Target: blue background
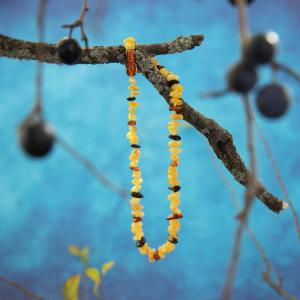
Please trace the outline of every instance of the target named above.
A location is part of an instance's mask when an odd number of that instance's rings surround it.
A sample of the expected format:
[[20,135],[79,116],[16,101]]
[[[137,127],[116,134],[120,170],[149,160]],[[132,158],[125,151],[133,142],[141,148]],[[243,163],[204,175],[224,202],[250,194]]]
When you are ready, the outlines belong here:
[[[0,273],[18,281],[48,298],[59,299],[61,283],[69,276],[81,270],[81,266],[67,251],[68,244],[91,245],[93,265],[98,266],[111,259],[116,261],[116,267],[103,279],[105,299],[219,299],[229,261],[236,223],[234,209],[227,189],[217,173],[212,161],[213,155],[205,138],[190,127],[183,130],[183,151],[180,171],[182,182],[182,209],[184,216],[178,249],[161,262],[151,264],[136,251],[130,230],[130,205],[107,188],[102,186],[79,164],[57,146],[51,155],[43,160],[32,160],[25,156],[19,148],[16,131],[18,125],[30,110],[34,100],[35,62],[0,58],[0,99]],[[180,76],[185,87],[184,98],[199,111],[214,119],[231,132],[241,155],[247,161],[243,108],[238,95],[232,94],[218,100],[202,101],[199,93],[225,87],[224,75],[228,67],[237,60],[239,55],[236,10],[224,0],[182,1],[111,0],[104,4],[101,21],[95,12],[96,1],[91,1],[86,27],[91,45],[120,45],[125,37],[132,35],[141,43],[163,42],[173,39],[179,35],[203,34],[207,37],[201,46],[186,53],[159,57],[161,63]],[[45,66],[44,103],[47,120],[55,127],[58,134],[95,162],[98,168],[113,180],[126,188],[130,187],[130,173],[128,167],[129,148],[125,137],[127,130],[127,91],[128,79],[121,64],[91,66]],[[168,212],[166,169],[168,162],[166,125],[169,113],[165,102],[142,76],[138,75],[141,105],[138,112],[142,149],[141,165],[144,178],[144,202],[146,215],[144,226],[147,238],[153,246],[160,245],[166,236],[166,224],[164,219]],[[300,266],[299,243],[296,237],[290,210],[276,216],[257,200],[251,214],[250,224],[272,260],[284,276],[286,289],[300,298]],[[290,88],[293,94],[293,102],[287,116],[277,121],[266,120],[257,115],[258,121],[269,140],[294,204],[299,212],[300,139],[299,132],[300,88],[291,78],[280,74],[280,80]],[[300,70],[299,54],[300,50],[300,2],[295,0],[258,0],[249,8],[251,32],[274,30],[280,35],[281,42],[278,60]],[[280,299],[261,279],[263,264],[249,237],[245,235],[240,263],[236,278],[233,299]],[[38,1],[0,0],[0,33],[32,41],[37,40],[35,17]],[[46,41],[54,43],[67,33],[60,25],[74,20],[79,14],[82,1],[49,1],[46,23]],[[261,144],[258,139],[259,176],[270,191],[282,198],[282,194]],[[26,299],[13,288],[0,284],[0,300]],[[271,81],[270,69],[261,69],[260,85]],[[225,170],[241,201],[244,191]]]

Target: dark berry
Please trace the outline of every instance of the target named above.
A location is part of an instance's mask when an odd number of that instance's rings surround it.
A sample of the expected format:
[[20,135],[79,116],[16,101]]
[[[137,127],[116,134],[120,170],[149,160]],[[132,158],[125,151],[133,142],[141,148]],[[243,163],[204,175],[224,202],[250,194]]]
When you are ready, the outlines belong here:
[[233,65],[230,69],[227,74],[228,88],[231,90],[242,93],[246,93],[250,91],[255,85],[258,79],[258,76],[255,68],[239,63],[237,64]]
[[258,109],[263,116],[270,118],[276,118],[280,117],[285,114],[289,107],[290,103],[290,98],[289,94],[287,90],[283,85],[276,83],[271,84],[267,85],[260,89],[257,95],[256,102]]
[[[232,5],[236,5],[236,2],[238,1],[234,0],[229,0],[229,1]],[[255,1],[253,0],[247,0],[247,4],[250,4]]]
[[19,139],[21,146],[25,153],[33,157],[41,157],[45,156],[52,150],[54,142],[54,134],[50,126],[38,116],[32,115],[23,122],[19,128]]
[[79,44],[76,40],[72,38],[64,37],[57,44],[56,48],[60,59],[63,63],[71,65],[76,63],[79,61],[81,56],[82,50]]
[[244,58],[246,62],[253,65],[257,65],[269,63],[273,60],[276,53],[277,48],[279,40],[278,35],[274,32],[270,32],[266,33],[260,34],[255,35],[251,38],[245,48]]

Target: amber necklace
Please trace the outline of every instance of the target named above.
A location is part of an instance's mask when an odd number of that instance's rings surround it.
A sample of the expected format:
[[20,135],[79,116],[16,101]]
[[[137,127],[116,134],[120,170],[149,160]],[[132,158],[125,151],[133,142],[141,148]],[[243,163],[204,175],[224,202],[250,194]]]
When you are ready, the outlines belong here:
[[171,161],[168,170],[168,177],[170,193],[168,197],[170,204],[171,214],[165,219],[169,221],[168,231],[169,236],[166,242],[156,249],[152,249],[148,244],[144,236],[142,220],[144,216],[143,207],[140,202],[144,195],[140,191],[142,187],[142,179],[141,172],[138,166],[140,151],[139,139],[137,133],[137,124],[136,109],[139,103],[135,101],[136,97],[139,93],[135,78],[137,70],[137,66],[135,62],[135,40],[132,36],[124,40],[124,44],[126,52],[126,67],[129,78],[129,89],[130,93],[128,99],[129,109],[128,120],[129,130],[127,136],[132,149],[129,159],[132,172],[132,178],[131,198],[130,202],[132,211],[132,221],[131,230],[134,236],[133,238],[136,242],[136,245],[141,253],[148,256],[150,262],[164,258],[166,254],[171,252],[175,249],[175,245],[178,241],[178,234],[180,227],[180,223],[179,219],[183,217],[179,208],[180,200],[180,192],[181,187],[178,178],[179,154],[182,150],[180,148],[182,144],[178,128],[183,117],[181,113],[181,106],[183,103],[181,97],[183,91],[183,87],[179,82],[179,77],[175,75],[159,64],[158,61],[152,58],[152,63],[167,80],[171,89],[170,94],[170,102],[171,120],[168,124],[170,142],[168,143]]

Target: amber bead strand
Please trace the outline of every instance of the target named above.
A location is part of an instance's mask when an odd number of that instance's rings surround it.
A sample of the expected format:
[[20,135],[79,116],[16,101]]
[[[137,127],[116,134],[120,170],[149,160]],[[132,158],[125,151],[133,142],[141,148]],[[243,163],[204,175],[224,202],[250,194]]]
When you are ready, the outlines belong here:
[[130,94],[127,99],[129,102],[129,111],[128,120],[129,130],[127,136],[132,148],[131,153],[129,157],[133,180],[132,181],[131,198],[130,202],[132,211],[132,221],[131,230],[134,236],[133,238],[136,242],[137,247],[141,253],[148,256],[150,262],[164,258],[166,254],[171,252],[175,249],[175,245],[178,241],[178,232],[180,228],[180,224],[179,219],[182,218],[182,214],[178,207],[180,203],[180,182],[178,178],[179,153],[181,152],[181,139],[179,135],[178,128],[183,117],[180,112],[182,103],[181,96],[183,88],[179,83],[179,78],[164,68],[160,66],[156,60],[152,58],[152,63],[158,68],[161,74],[165,76],[169,83],[171,88],[170,96],[171,100],[170,110],[172,110],[171,120],[168,124],[170,134],[169,137],[171,140],[169,144],[171,163],[168,169],[169,188],[171,192],[168,198],[170,201],[170,207],[172,214],[166,218],[169,222],[168,230],[169,236],[167,241],[157,249],[150,248],[144,236],[142,219],[144,215],[143,208],[140,202],[144,195],[140,192],[142,185],[142,181],[141,172],[138,166],[140,151],[139,139],[137,134],[136,111],[138,104],[135,100],[137,95],[139,94],[137,85],[134,77],[137,71],[135,60],[135,39],[131,37],[124,40],[124,44],[126,51],[126,67],[129,78],[130,85],[129,86]]

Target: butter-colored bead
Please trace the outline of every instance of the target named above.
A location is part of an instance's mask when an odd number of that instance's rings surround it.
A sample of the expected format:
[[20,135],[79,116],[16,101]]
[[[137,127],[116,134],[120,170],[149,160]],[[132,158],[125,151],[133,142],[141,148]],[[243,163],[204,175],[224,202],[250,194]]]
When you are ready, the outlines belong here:
[[140,191],[142,187],[140,186],[142,185],[136,185],[131,188],[131,192],[136,192]]
[[184,117],[180,114],[172,114],[171,117],[172,120],[182,120],[183,118]]
[[131,198],[130,203],[131,206],[134,205],[140,204],[140,198],[133,198],[135,197]]
[[133,215],[137,217],[143,217],[144,216],[144,212],[139,210],[134,210],[132,211],[132,215]]
[[182,96],[182,92],[178,91],[171,91],[170,95],[171,97],[180,98]]
[[131,205],[131,209],[134,210],[143,210],[144,208],[144,206],[138,203],[139,204],[135,204]]
[[171,87],[172,92],[174,90],[178,90],[183,91],[184,90],[184,86],[180,84],[173,84]]
[[147,243],[143,246],[138,248],[139,252],[144,255],[147,255],[148,253],[149,247]]
[[179,76],[178,76],[174,74],[171,74],[167,76],[167,79],[168,81],[175,80],[179,81]]

